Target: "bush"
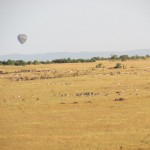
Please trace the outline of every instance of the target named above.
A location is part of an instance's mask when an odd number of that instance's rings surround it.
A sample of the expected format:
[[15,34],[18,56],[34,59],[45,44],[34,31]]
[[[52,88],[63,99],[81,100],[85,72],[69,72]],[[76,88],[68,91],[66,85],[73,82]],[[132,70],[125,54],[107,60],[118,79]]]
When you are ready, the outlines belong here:
[[102,63],[100,63],[96,65],[96,68],[103,68],[103,67]]
[[122,68],[122,64],[121,63],[117,63],[115,67],[113,68]]

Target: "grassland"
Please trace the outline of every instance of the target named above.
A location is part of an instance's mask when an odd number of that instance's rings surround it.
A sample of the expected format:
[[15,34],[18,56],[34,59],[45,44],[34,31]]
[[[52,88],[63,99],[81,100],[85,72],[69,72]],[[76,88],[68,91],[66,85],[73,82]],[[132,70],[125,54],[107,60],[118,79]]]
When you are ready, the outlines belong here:
[[[90,63],[64,64],[37,65],[21,66],[0,66],[0,146],[0,150],[150,150],[150,59],[145,60],[141,60],[118,62],[124,64],[125,68],[117,69],[113,68],[118,61],[106,61]],[[106,67],[102,68],[95,68],[97,63],[101,63]]]

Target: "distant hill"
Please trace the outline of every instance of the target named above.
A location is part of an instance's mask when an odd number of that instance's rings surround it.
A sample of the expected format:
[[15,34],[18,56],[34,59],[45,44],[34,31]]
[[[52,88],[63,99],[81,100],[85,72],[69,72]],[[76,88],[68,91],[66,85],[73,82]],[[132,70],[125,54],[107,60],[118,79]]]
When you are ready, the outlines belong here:
[[135,55],[144,56],[148,54],[150,55],[150,49],[141,49],[143,50],[121,51],[111,51],[95,52],[54,52],[50,53],[36,54],[30,54],[26,55],[22,54],[12,54],[4,55],[0,55],[0,59],[1,61],[10,59],[15,60],[22,60],[26,61],[33,60],[37,60],[42,61],[51,60],[65,58],[80,59],[78,58],[86,59],[94,57],[110,57],[112,55],[119,55],[117,56],[123,55],[127,55],[131,56]]

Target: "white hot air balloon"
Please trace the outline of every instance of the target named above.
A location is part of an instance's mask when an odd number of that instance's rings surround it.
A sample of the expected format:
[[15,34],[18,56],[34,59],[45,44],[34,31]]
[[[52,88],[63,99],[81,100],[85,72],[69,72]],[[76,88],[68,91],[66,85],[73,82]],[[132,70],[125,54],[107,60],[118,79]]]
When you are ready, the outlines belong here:
[[27,40],[27,35],[25,34],[19,34],[17,37],[18,41],[22,44],[24,44]]

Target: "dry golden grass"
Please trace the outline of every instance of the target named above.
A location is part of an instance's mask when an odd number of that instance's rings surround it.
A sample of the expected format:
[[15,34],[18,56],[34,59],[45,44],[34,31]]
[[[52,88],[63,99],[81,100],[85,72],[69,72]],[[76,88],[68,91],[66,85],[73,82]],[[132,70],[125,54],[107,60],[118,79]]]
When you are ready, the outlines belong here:
[[[125,65],[126,69],[112,69],[118,61],[103,61],[104,69],[96,69],[95,67],[99,62],[94,63],[74,64],[55,64],[17,67],[11,66],[0,66],[0,71],[10,72],[6,74],[0,74],[0,150],[150,150],[150,67],[150,60],[140,60],[136,61],[132,61],[120,62]],[[34,70],[33,72],[26,72],[16,73],[20,70]],[[114,101],[119,98],[123,98],[126,100],[120,101]],[[44,79],[40,79],[41,76],[50,78]],[[33,77],[37,77],[33,80],[29,80]],[[17,79],[22,77],[22,81]],[[29,79],[26,82],[25,77]]]

